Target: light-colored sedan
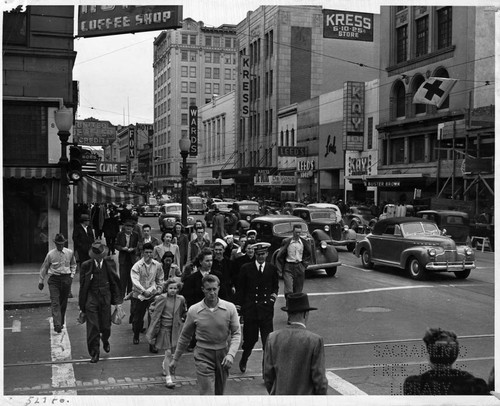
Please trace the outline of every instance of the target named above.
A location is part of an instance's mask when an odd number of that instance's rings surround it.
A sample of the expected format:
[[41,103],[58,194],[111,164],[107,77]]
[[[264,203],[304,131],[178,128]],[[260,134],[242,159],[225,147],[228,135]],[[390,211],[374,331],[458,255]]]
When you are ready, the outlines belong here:
[[339,224],[343,224],[342,214],[338,206],[334,204],[328,203],[312,203],[307,205],[307,207],[325,209],[330,209],[334,210],[336,215],[337,221]]

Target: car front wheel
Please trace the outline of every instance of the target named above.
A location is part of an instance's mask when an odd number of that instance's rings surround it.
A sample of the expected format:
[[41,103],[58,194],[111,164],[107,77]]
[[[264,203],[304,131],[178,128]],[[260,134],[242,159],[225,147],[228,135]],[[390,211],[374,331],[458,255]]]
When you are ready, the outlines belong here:
[[420,280],[424,279],[426,272],[425,268],[422,265],[418,259],[414,257],[411,257],[408,261],[407,266],[407,270],[411,278],[416,280]]
[[363,249],[361,252],[361,258],[362,264],[365,269],[369,269],[373,268],[373,262],[371,262],[371,255],[368,249]]
[[459,272],[454,272],[455,275],[457,279],[466,279],[470,274],[471,270],[467,270]]
[[354,251],[356,244],[356,243],[348,243],[346,247],[349,253],[350,251],[351,253]]
[[327,275],[330,277],[336,276],[335,275],[337,271],[337,267],[330,267],[332,268],[327,268],[326,271]]

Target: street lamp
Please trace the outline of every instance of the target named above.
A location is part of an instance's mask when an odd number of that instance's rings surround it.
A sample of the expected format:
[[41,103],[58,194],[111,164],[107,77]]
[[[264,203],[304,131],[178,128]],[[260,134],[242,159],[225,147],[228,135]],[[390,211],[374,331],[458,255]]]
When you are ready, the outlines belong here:
[[67,153],[68,140],[70,135],[70,129],[73,123],[73,108],[69,109],[64,106],[62,106],[59,110],[55,111],[55,123],[58,130],[58,134],[61,144],[61,156],[58,163],[60,167],[61,176],[60,187],[60,226],[59,233],[64,235],[69,240],[68,231],[68,193],[69,181],[67,175],[68,158]]
[[190,141],[187,137],[183,136],[179,141],[179,145],[180,151],[182,158],[182,164],[180,172],[181,176],[181,213],[181,222],[183,226],[187,226],[187,183],[189,171],[188,167],[186,162],[189,151],[190,145]]

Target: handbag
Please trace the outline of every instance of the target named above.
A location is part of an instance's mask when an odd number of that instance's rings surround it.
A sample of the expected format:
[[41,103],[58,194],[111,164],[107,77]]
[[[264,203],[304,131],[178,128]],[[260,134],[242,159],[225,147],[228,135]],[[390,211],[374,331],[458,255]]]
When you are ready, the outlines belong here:
[[85,313],[81,311],[80,312],[78,316],[77,321],[79,324],[83,324],[87,321],[87,317]]
[[115,308],[112,314],[111,320],[113,324],[119,325],[122,323],[122,319],[125,317],[125,313],[121,307],[122,306],[115,306]]

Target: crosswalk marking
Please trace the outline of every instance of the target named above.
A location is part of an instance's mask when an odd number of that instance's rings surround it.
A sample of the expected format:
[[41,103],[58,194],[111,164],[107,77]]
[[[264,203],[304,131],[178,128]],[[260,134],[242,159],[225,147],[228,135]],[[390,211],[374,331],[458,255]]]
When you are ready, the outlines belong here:
[[[76,384],[75,374],[74,373],[73,364],[71,362],[67,363],[52,364],[52,388],[63,388],[59,390],[57,389],[53,391],[53,395],[77,395],[77,391],[74,389],[65,389],[68,388],[74,388]],[[71,361],[71,345],[66,327],[64,327],[61,333],[54,332],[53,319],[51,316],[49,319],[51,340],[51,357],[53,361]]]
[[354,395],[369,395],[364,392],[349,382],[343,379],[339,376],[330,371],[327,371],[326,374],[329,386],[336,391],[343,395],[349,396]]
[[12,331],[13,333],[17,333],[21,332],[21,321],[19,320],[14,320],[12,324]]

